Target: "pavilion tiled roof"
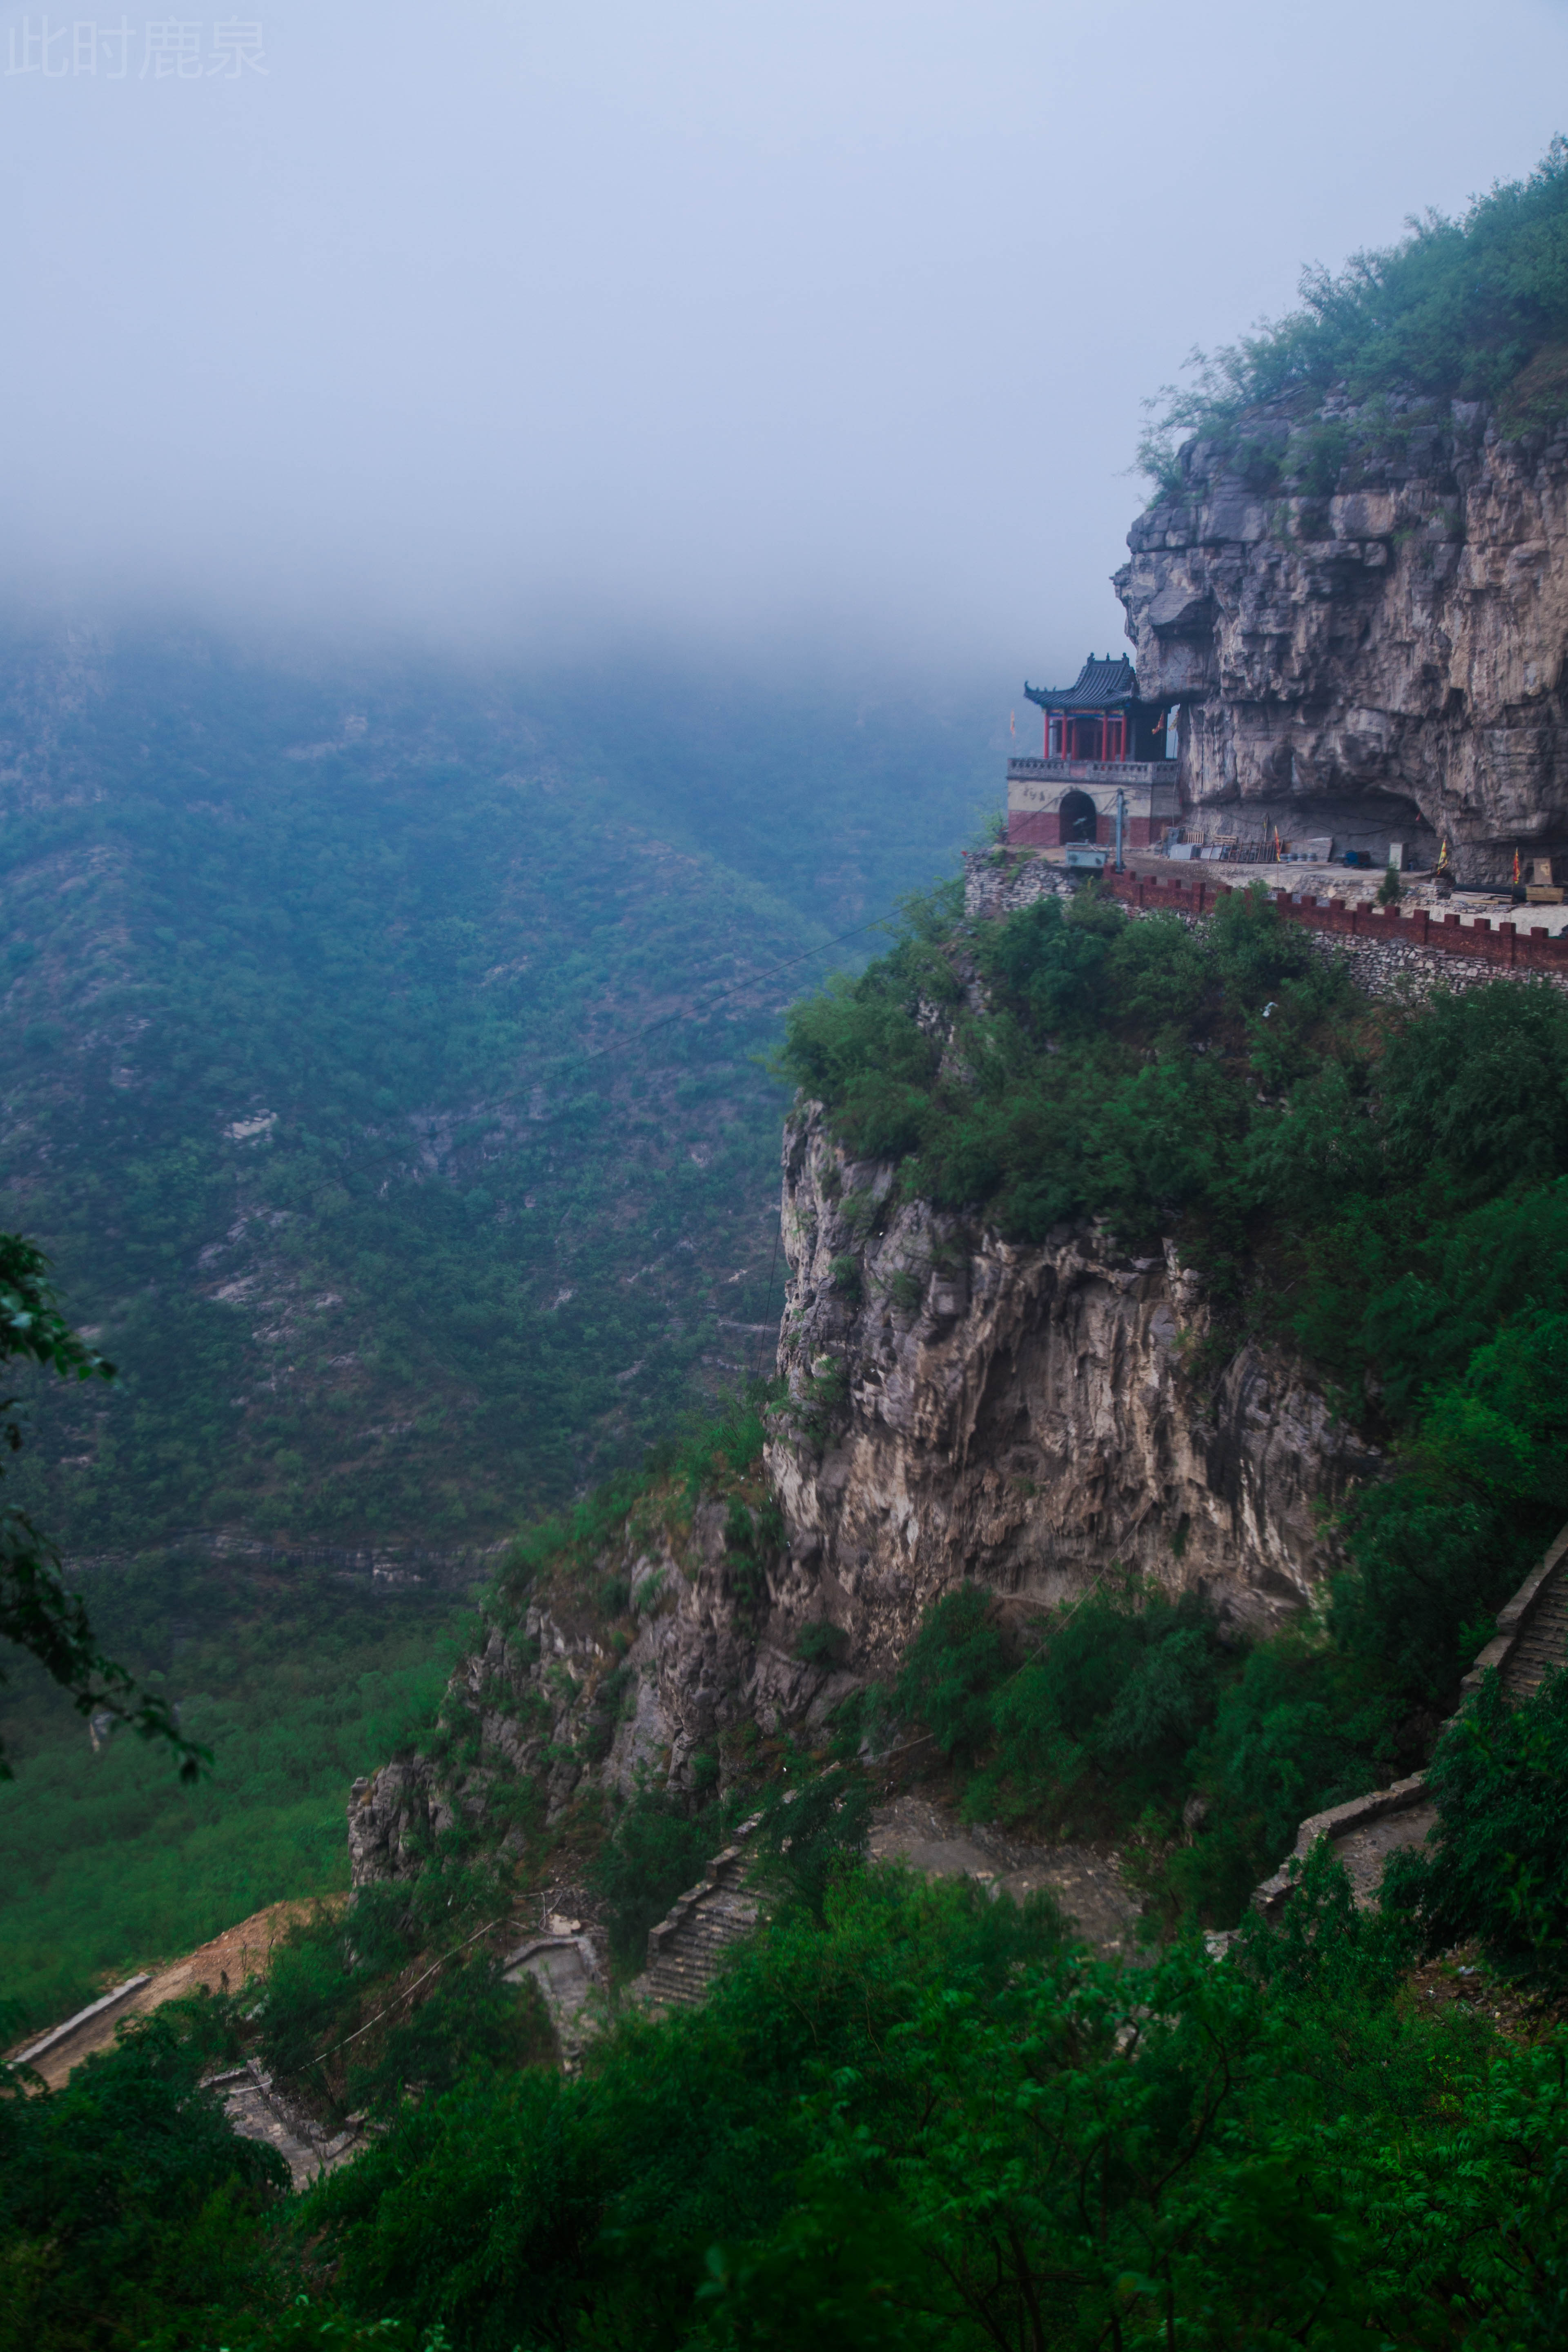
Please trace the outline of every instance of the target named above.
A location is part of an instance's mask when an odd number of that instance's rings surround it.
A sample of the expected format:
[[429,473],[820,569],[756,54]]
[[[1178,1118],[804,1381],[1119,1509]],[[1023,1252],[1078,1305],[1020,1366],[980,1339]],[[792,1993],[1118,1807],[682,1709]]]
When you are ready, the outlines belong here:
[[1099,658],[1089,655],[1074,686],[1063,688],[1037,688],[1025,685],[1026,698],[1043,708],[1079,709],[1104,709],[1132,699],[1137,692],[1133,664],[1124,656]]

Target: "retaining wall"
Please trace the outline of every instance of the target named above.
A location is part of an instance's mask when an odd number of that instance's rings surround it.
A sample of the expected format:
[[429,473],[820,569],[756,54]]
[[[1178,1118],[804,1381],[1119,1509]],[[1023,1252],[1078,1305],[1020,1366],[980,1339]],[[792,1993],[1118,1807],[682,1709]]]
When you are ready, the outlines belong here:
[[[1425,1770],[1308,1818],[1300,1823],[1290,1857],[1255,1890],[1251,1905],[1266,1917],[1276,1918],[1293,1895],[1300,1866],[1314,1845],[1324,1837],[1338,1844],[1373,1822],[1429,1808]],[[1568,1528],[1566,1525],[1518,1591],[1498,1614],[1496,1637],[1482,1650],[1462,1681],[1460,1705],[1448,1724],[1456,1722],[1478,1693],[1489,1672],[1499,1673],[1508,1685],[1511,1664],[1568,1559]],[[1394,1843],[1416,1842],[1395,1837]]]
[[[1568,934],[1552,935],[1542,927],[1521,928],[1511,921],[1494,923],[1483,917],[1464,924],[1458,912],[1350,903],[1335,898],[1298,898],[1284,889],[1269,895],[1281,918],[1332,940],[1335,945],[1383,951],[1391,971],[1416,969],[1437,958],[1442,965],[1472,965],[1488,979],[1516,972],[1568,982]],[[1108,872],[1104,879],[1114,897],[1141,910],[1174,912],[1196,920],[1212,912],[1219,900],[1234,895],[1232,885]]]
[[[1404,909],[1297,897],[1283,889],[1268,895],[1283,919],[1301,928],[1325,952],[1342,953],[1357,983],[1373,995],[1393,991],[1421,995],[1438,986],[1458,992],[1501,978],[1539,979],[1568,990],[1568,932],[1554,936],[1543,929],[1479,918],[1467,924],[1453,910]],[[1072,896],[1089,877],[1038,858],[1014,858],[981,851],[965,856],[966,910],[972,917],[1000,918],[1045,896]],[[1240,886],[1106,871],[1100,883],[1135,915],[1171,913],[1188,922],[1202,922]]]

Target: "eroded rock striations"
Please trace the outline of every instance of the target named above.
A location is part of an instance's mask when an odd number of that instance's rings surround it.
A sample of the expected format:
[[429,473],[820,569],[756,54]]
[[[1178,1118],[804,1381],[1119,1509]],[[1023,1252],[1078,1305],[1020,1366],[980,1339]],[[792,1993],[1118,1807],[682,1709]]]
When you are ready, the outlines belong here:
[[[354,1881],[411,1874],[436,1838],[461,1816],[510,1835],[504,1792],[528,1781],[552,1818],[595,1783],[626,1796],[639,1779],[694,1788],[730,1729],[818,1724],[858,1684],[890,1674],[928,1603],[972,1578],[1025,1607],[1070,1599],[1121,1564],[1175,1588],[1199,1588],[1237,1624],[1262,1631],[1304,1604],[1327,1562],[1320,1511],[1379,1466],[1298,1370],[1249,1344],[1203,1381],[1187,1370],[1211,1331],[1201,1282],[1172,1249],[1131,1258],[1099,1227],[1072,1224],[1029,1246],[897,1197],[890,1166],[850,1162],[809,1105],[785,1125],[783,1234],[790,1270],[779,1357],[789,1394],[773,1412],[765,1466],[783,1513],[773,1541],[737,1558],[722,1502],[701,1502],[684,1527],[630,1522],[618,1549],[600,1558],[584,1591],[617,1587],[621,1640],[613,1638],[602,1602],[530,1599],[511,1622],[499,1601],[483,1649],[463,1663],[450,1696],[467,1728],[447,1761],[404,1758],[356,1786],[349,1814]],[[838,1634],[802,1644],[804,1628],[826,1622]]]
[[850,1164],[809,1111],[786,1128],[784,1237],[792,1270],[780,1353],[792,1396],[769,1455],[791,1532],[793,1572],[849,1632],[857,1662],[885,1672],[931,1600],[970,1577],[1035,1603],[1067,1600],[1119,1562],[1173,1586],[1200,1586],[1224,1612],[1259,1629],[1306,1601],[1325,1563],[1320,1510],[1376,1468],[1376,1457],[1335,1422],[1323,1397],[1281,1358],[1249,1344],[1233,1355],[1213,1384],[1194,1382],[1185,1369],[1210,1333],[1201,1282],[1168,1244],[1158,1255],[1130,1257],[1099,1226],[1064,1225],[1037,1245],[1013,1244],[916,1202],[895,1202],[891,1168]]
[[[1505,879],[1516,847],[1536,856],[1568,848],[1568,425],[1510,438],[1485,404],[1456,402],[1443,409],[1394,400],[1373,416],[1331,401],[1308,422],[1280,407],[1247,417],[1229,445],[1198,439],[1183,451],[1181,485],[1157,499],[1129,533],[1130,561],[1115,579],[1135,648],[1141,695],[1181,705],[1181,793],[1190,808],[1240,818],[1245,828],[1411,842],[1428,864],[1443,835],[1476,879]],[[1332,450],[1333,476],[1316,496],[1300,487],[1316,451]]]

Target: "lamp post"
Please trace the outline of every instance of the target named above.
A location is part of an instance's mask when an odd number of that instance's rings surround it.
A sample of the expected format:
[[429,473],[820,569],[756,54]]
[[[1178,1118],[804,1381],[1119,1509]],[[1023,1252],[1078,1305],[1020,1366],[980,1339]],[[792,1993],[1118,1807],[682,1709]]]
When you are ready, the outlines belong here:
[[1118,787],[1115,810],[1116,830],[1115,841],[1116,856],[1115,870],[1119,875],[1124,871],[1123,859],[1123,840],[1126,803],[1124,791]]

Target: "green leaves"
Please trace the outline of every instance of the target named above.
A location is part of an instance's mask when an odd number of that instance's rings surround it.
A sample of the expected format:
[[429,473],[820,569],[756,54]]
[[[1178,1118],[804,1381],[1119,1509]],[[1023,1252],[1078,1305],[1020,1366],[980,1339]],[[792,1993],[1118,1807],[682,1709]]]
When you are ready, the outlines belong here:
[[[0,1636],[35,1658],[68,1694],[80,1715],[104,1713],[132,1727],[142,1738],[166,1742],[179,1758],[182,1779],[195,1779],[208,1758],[205,1751],[183,1736],[168,1703],[155,1694],[138,1690],[132,1676],[100,1653],[81,1598],[65,1586],[58,1552],[24,1512],[7,1504],[0,1507]],[[23,1358],[77,1381],[114,1378],[114,1367],[79,1337],[61,1316],[46,1279],[47,1261],[35,1245],[16,1234],[0,1234],[0,1361]],[[23,1444],[16,1396],[0,1401],[0,1430],[13,1453]],[[0,1779],[11,1774],[0,1746]]]
[[1487,1675],[1477,1696],[1443,1735],[1428,1769],[1427,1787],[1438,1808],[1438,1832],[1427,1851],[1398,1857],[1399,1867],[1390,1871],[1389,1900],[1412,1911],[1432,1952],[1474,1939],[1480,1942],[1491,1965],[1555,1996],[1568,1987],[1568,1674],[1557,1673],[1529,1698],[1510,1703],[1496,1673]]
[[7,2283],[0,2306],[0,2343],[10,2352],[78,2352],[82,2346],[130,2347],[167,2327],[160,2341],[186,2341],[212,2305],[266,2290],[257,2217],[288,2185],[287,2168],[272,2147],[235,2136],[215,2093],[200,2087],[204,2076],[233,2054],[233,2033],[226,2004],[205,2000],[166,2007],[121,2028],[117,2048],[87,2060],[61,2090],[26,2094],[0,2083],[0,2274]]
[[944,1754],[970,1764],[989,1740],[993,1725],[993,1696],[1013,1661],[994,1612],[994,1596],[984,1588],[966,1583],[930,1606],[906,1652],[894,1692],[899,1707],[926,1725]]
[[[1189,393],[1167,392],[1167,412],[1146,436],[1140,461],[1169,489],[1180,485],[1173,443],[1193,430],[1228,443],[1243,468],[1261,454],[1247,446],[1247,411],[1264,402],[1342,385],[1368,406],[1351,432],[1314,419],[1315,399],[1294,404],[1305,420],[1283,453],[1270,444],[1268,488],[1283,487],[1321,498],[1342,486],[1342,469],[1364,448],[1370,456],[1442,415],[1436,406],[1413,415],[1379,415],[1375,394],[1423,393],[1442,400],[1507,396],[1504,423],[1516,431],[1552,422],[1561,412],[1561,374],[1549,364],[1568,333],[1568,146],[1558,137],[1528,179],[1492,186],[1458,222],[1428,213],[1396,247],[1357,254],[1337,276],[1319,267],[1303,270],[1300,310],[1214,355]],[[1531,362],[1540,354],[1542,382],[1531,383]]]

